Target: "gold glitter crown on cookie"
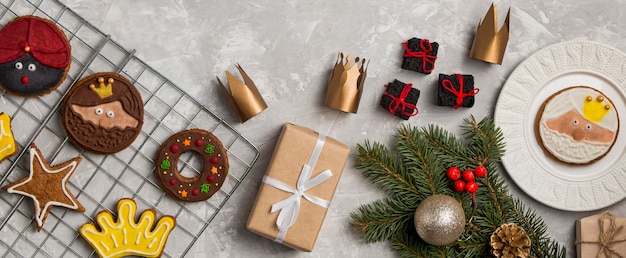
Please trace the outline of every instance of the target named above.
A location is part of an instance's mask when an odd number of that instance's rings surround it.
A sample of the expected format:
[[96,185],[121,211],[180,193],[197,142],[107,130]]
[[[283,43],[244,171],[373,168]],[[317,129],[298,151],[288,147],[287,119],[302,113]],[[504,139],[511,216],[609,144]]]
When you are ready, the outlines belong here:
[[610,104],[605,102],[605,97],[602,95],[598,95],[595,99],[590,95],[586,95],[584,103],[582,109],[582,113],[585,118],[590,121],[596,123],[600,122],[608,113],[611,108]]
[[487,13],[478,26],[470,52],[470,57],[474,59],[496,64],[501,64],[504,56],[509,37],[509,31],[510,9],[509,10],[503,25],[498,31],[497,28],[497,11],[493,3],[492,3]]
[[104,77],[99,77],[98,80],[99,85],[97,88],[95,84],[90,84],[90,89],[97,93],[100,98],[103,99],[113,95],[112,88],[113,82],[114,84],[114,80],[113,78],[109,78],[106,85],[105,86],[105,81]]
[[[361,59],[357,56],[354,60],[354,64],[351,64],[352,60],[352,56],[346,55],[344,64],[344,54],[339,52],[328,86],[325,105],[338,110],[346,112],[357,113],[360,100],[363,90],[363,86],[367,71],[367,66],[366,59]],[[359,65],[359,60],[362,63]]]
[[135,216],[137,208],[134,200],[130,199],[121,199],[117,205],[118,217],[116,221],[108,211],[103,211],[97,214],[96,221],[100,229],[99,231],[93,223],[84,224],[79,230],[79,233],[82,237],[95,251],[101,257],[120,257],[127,256],[160,257],[168,237],[176,223],[174,218],[170,216],[164,216],[158,220],[155,227],[155,211],[151,209],[147,210],[141,214],[139,221],[135,223]]

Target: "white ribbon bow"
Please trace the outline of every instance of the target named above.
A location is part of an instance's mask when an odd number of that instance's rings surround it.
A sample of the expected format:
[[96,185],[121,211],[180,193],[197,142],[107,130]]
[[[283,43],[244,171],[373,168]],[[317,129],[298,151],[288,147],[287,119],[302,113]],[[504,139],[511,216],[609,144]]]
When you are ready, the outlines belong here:
[[271,213],[281,210],[276,222],[279,232],[274,242],[282,243],[286,234],[288,229],[296,222],[300,207],[301,197],[313,203],[324,208],[329,208],[330,202],[321,198],[307,194],[306,191],[324,182],[332,177],[332,172],[328,169],[311,179],[309,179],[322,150],[325,140],[325,135],[319,134],[315,147],[308,163],[303,165],[297,184],[297,188],[295,189],[285,183],[265,175],[262,182],[284,191],[294,194],[272,205]]

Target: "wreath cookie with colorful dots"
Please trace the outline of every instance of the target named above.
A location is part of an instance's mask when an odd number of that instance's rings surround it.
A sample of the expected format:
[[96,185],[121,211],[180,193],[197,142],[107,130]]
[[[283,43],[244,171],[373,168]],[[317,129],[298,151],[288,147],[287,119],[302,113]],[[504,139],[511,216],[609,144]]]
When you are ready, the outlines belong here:
[[0,30],[0,87],[12,94],[27,97],[34,97],[46,94],[57,88],[65,79],[71,63],[71,47],[64,33],[50,20],[34,16],[22,16],[15,19]]
[[[210,132],[200,129],[189,129],[177,133],[169,137],[161,146],[156,156],[155,163],[158,178],[162,188],[169,195],[179,200],[193,202],[206,200],[219,190],[227,176],[229,165],[226,151],[218,138]],[[203,168],[199,175],[192,177],[186,177],[182,175],[178,169],[178,161],[181,155],[189,151],[193,151],[201,155],[203,163]]]

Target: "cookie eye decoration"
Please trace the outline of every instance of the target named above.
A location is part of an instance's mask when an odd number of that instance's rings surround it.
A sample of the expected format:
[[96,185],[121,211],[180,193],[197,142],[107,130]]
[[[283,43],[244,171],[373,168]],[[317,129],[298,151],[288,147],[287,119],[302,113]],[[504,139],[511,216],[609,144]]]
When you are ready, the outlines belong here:
[[98,109],[97,107],[94,111],[96,115],[102,115],[104,113],[103,109],[98,107]]
[[572,121],[573,125],[576,125],[574,126],[578,125],[579,121],[578,123],[578,120],[574,120]]
[[585,128],[586,131],[590,131],[592,128],[593,127],[589,124],[587,124]]
[[16,62],[15,64],[15,68],[19,70],[21,70],[23,68],[23,64],[20,62]]
[[31,71],[36,71],[36,65],[34,64],[29,64],[28,66],[28,70]]
[[113,111],[109,111],[106,113],[107,117],[112,118],[116,115],[115,114]]

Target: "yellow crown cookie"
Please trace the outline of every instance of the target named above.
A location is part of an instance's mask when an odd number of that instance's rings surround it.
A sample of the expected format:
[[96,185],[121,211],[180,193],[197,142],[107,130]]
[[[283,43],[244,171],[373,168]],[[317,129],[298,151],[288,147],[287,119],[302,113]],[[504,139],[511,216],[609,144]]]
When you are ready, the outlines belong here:
[[127,256],[160,257],[170,232],[175,226],[176,222],[174,217],[165,215],[159,219],[155,226],[156,213],[153,209],[149,209],[143,212],[138,222],[135,222],[135,216],[137,208],[134,200],[130,199],[122,199],[117,203],[118,217],[115,222],[110,212],[106,211],[99,212],[96,217],[96,222],[99,226],[100,230],[92,223],[85,224],[79,229],[79,233],[84,240],[91,246],[100,257],[120,257]]

